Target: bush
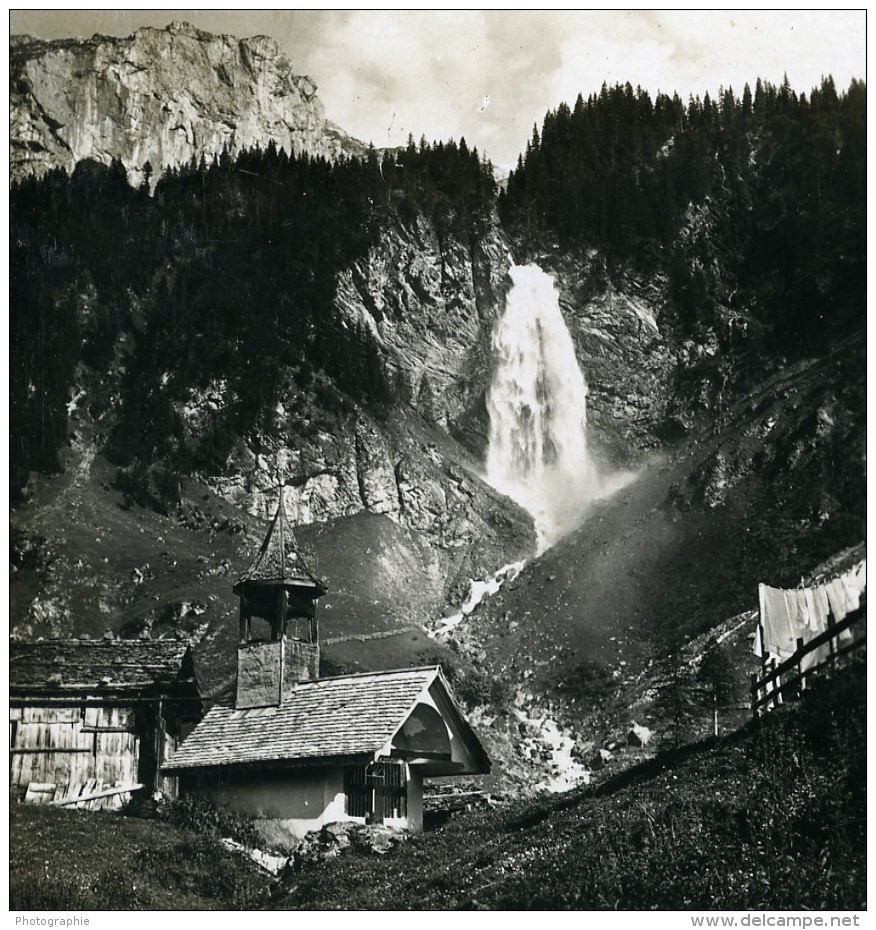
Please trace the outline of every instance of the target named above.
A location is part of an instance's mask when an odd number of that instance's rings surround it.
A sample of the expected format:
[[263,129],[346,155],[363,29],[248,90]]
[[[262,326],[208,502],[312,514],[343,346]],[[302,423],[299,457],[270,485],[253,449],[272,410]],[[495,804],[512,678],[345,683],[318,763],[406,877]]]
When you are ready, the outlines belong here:
[[198,794],[191,794],[176,800],[168,801],[159,811],[159,818],[169,824],[181,827],[206,836],[232,839],[248,847],[258,847],[262,841],[251,819],[216,805],[210,799]]
[[[448,651],[422,651],[418,657],[424,665],[440,665],[445,676],[455,696],[470,708],[492,705],[498,712],[504,709],[512,702],[514,691],[513,685],[507,679],[493,678],[488,671],[478,665],[473,665]],[[452,639],[449,644],[452,648],[455,643]]]
[[458,677],[453,686],[455,694],[469,707],[482,706],[488,704],[491,700],[493,683],[488,675],[480,669],[472,669]]
[[[344,662],[335,660],[324,652],[321,652],[320,659],[320,678],[329,678],[353,674],[357,671],[356,667]],[[311,564],[313,560],[304,559]]]
[[498,711],[506,709],[513,701],[515,691],[514,686],[511,681],[505,678],[494,678],[490,686],[490,701],[493,707]]

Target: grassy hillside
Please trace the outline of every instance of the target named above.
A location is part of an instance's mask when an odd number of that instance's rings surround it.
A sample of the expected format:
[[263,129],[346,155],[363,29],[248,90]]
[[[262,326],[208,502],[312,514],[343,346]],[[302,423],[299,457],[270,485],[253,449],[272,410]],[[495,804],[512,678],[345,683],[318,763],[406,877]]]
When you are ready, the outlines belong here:
[[596,787],[535,802],[513,804],[498,810],[460,815],[442,829],[413,838],[382,860],[344,856],[302,876],[282,903],[302,908],[410,908],[755,909],[862,908],[866,906],[865,861],[865,669],[861,666],[840,679],[820,683],[799,707],[789,707],[720,741],[697,744],[630,769]]
[[382,857],[350,851],[274,883],[245,859],[230,854],[211,836],[136,818],[15,806],[11,818],[11,904],[13,908],[122,908],[465,909],[577,908],[586,909],[861,909],[866,907],[866,664],[864,660],[833,679],[820,679],[799,705],[789,705],[723,739],[694,744],[635,766],[591,788],[457,815],[442,827],[409,839]]
[[111,814],[14,805],[11,812],[10,907],[19,910],[202,910],[253,909],[266,906],[270,892],[269,876],[244,855],[226,850],[219,839],[161,822]]
[[[131,502],[113,485],[117,470],[101,456],[73,453],[68,470],[39,483],[32,499],[18,510],[12,541],[11,613],[15,630],[20,636],[103,636],[108,630],[124,637],[194,635],[198,675],[205,693],[211,694],[231,679],[236,655],[238,603],[230,588],[258,549],[267,524],[223,500],[194,479],[184,481],[180,511],[169,516]],[[324,651],[329,662],[360,670],[416,663],[417,652],[428,640],[413,628],[439,613],[444,593],[436,556],[420,537],[382,515],[363,513],[301,528],[296,532],[316,571],[328,580],[330,592],[321,602],[321,637],[329,642]],[[392,641],[399,648],[368,648],[351,637],[382,631],[399,631]]]

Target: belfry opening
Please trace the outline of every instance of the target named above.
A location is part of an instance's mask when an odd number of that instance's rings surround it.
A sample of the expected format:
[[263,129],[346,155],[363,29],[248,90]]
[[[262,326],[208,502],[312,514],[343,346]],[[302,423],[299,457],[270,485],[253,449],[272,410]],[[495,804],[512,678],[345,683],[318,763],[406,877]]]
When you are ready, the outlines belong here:
[[277,509],[261,547],[253,561],[232,588],[240,600],[238,662],[236,705],[240,709],[281,705],[285,694],[299,682],[319,680],[319,640],[318,599],[326,593],[325,584],[311,572],[305,562],[287,518],[281,490]]

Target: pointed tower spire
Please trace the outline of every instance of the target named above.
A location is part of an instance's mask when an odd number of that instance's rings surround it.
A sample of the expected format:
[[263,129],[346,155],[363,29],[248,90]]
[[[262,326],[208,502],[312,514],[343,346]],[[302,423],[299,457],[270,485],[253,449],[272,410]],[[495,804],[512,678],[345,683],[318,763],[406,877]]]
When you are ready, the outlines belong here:
[[325,585],[309,569],[302,556],[293,532],[288,523],[281,485],[278,506],[261,547],[250,565],[243,573],[233,587],[234,593],[240,596],[255,585],[279,585],[290,589],[301,588],[310,591],[318,591],[313,597],[320,597],[326,593]]

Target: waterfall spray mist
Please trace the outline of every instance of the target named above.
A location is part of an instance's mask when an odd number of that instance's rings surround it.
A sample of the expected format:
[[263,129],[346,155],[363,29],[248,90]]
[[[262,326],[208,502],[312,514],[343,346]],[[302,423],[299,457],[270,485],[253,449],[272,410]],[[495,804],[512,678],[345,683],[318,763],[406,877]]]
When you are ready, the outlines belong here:
[[508,294],[505,312],[493,331],[495,371],[487,397],[490,426],[486,476],[490,483],[528,510],[534,517],[541,552],[576,526],[590,501],[607,493],[587,448],[586,425],[587,386],[577,361],[573,343],[559,307],[558,295],[553,278],[536,265],[514,266],[509,271],[513,284]]

